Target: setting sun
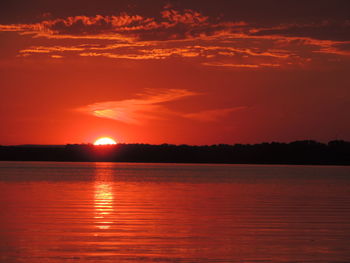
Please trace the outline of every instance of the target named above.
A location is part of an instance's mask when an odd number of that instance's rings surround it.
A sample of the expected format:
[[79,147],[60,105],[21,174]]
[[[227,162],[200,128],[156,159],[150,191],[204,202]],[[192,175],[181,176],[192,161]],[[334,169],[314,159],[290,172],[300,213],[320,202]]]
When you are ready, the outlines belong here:
[[98,139],[94,142],[94,145],[115,145],[116,143],[116,141],[111,138],[107,137],[103,137]]

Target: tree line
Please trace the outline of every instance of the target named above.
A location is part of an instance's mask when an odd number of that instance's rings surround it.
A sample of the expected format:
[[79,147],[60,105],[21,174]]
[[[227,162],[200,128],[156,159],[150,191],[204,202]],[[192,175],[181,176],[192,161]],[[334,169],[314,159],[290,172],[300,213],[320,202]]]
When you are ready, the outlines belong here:
[[0,146],[0,160],[7,161],[83,161],[96,162],[102,161],[115,162],[139,162],[172,163],[222,163],[235,164],[239,163],[246,164],[306,164],[339,165],[350,165],[350,142],[339,140],[331,141],[327,143],[322,143],[312,140],[304,140],[287,143],[275,142],[255,144],[236,144],[232,145],[222,144],[198,146],[163,144],[159,145],[143,144],[123,144],[99,146],[95,146],[91,144],[70,144],[63,146]]

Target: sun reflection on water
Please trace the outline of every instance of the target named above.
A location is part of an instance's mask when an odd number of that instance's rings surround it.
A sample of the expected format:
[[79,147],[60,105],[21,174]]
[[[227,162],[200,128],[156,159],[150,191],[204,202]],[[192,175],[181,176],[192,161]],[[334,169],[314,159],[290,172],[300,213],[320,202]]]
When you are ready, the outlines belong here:
[[110,164],[102,163],[96,163],[96,167],[95,184],[94,186],[95,190],[94,199],[95,217],[94,215],[95,220],[96,228],[101,229],[109,229],[113,223],[113,214],[114,210],[113,201],[114,200],[113,193],[113,189],[111,181],[113,171]]

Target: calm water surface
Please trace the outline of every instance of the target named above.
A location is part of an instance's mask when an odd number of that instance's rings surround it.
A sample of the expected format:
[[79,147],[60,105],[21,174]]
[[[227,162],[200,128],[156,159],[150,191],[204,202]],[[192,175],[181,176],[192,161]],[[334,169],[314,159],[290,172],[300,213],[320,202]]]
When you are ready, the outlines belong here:
[[92,163],[7,162],[6,162],[0,162],[0,262],[52,263],[61,262],[350,262],[350,167],[292,166],[208,165],[162,164]]

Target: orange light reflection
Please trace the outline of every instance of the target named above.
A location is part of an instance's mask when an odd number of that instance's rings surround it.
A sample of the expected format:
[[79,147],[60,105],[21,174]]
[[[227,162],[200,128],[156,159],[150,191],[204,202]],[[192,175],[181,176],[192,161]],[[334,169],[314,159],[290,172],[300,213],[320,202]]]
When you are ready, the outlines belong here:
[[109,229],[113,223],[113,214],[114,210],[113,201],[114,197],[113,196],[113,188],[111,183],[112,171],[109,164],[103,163],[96,163],[96,167],[95,184],[94,186],[95,190],[94,199],[95,217],[94,215],[95,220],[96,228],[101,229]]

